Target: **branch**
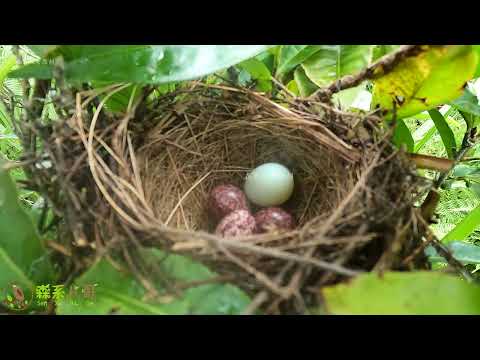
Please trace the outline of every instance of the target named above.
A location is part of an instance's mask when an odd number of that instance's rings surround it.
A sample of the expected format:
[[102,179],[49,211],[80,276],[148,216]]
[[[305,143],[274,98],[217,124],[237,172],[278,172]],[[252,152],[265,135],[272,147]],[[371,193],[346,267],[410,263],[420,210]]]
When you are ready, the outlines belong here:
[[460,274],[463,278],[469,282],[473,282],[474,279],[469,272],[465,269],[464,265],[453,256],[451,252],[433,233],[430,228],[428,223],[424,218],[420,217],[419,220],[421,221],[427,232],[427,243],[431,243],[439,255],[443,257],[448,264]]
[[450,159],[442,158],[431,156],[419,154],[414,154],[410,153],[406,155],[410,158],[410,160],[414,162],[417,168],[425,169],[443,172],[446,172],[450,170],[454,164],[454,161]]
[[415,56],[426,50],[423,45],[403,45],[400,49],[379,59],[379,60],[358,73],[354,75],[347,75],[335,81],[325,88],[322,88],[318,90],[309,97],[309,100],[321,100],[330,99],[333,94],[345,89],[354,87],[369,79],[374,79],[384,75],[392,71],[397,64],[405,58]]
[[447,178],[450,173],[457,164],[462,161],[463,158],[470,148],[472,147],[474,138],[476,133],[476,128],[472,128],[467,130],[463,139],[462,144],[460,150],[456,154],[448,169],[440,174],[439,178],[433,183],[425,200],[421,207],[422,217],[428,222],[430,222],[440,198],[438,192],[438,190]]

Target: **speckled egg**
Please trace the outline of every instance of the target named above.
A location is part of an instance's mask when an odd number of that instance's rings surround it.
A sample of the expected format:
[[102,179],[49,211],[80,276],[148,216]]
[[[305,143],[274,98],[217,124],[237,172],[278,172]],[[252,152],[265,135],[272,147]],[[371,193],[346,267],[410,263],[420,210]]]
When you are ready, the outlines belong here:
[[256,224],[256,233],[263,233],[271,231],[282,230],[291,230],[295,228],[295,221],[292,215],[280,208],[276,207],[271,207],[258,211],[254,216]]
[[211,191],[208,202],[209,212],[218,220],[222,219],[227,215],[236,210],[245,209],[243,210],[248,210],[248,206],[246,197],[242,190],[233,185],[227,184],[217,186]]
[[236,210],[224,217],[218,225],[215,231],[215,234],[224,237],[248,236],[253,234],[256,226],[255,222],[255,218],[251,215],[249,211],[241,209],[242,210]]

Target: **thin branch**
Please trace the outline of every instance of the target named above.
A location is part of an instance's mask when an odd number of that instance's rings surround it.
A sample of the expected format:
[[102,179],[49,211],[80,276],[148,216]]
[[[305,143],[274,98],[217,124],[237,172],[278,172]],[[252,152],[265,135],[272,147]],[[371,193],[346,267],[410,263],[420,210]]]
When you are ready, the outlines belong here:
[[457,152],[455,157],[451,163],[447,171],[442,172],[436,181],[430,186],[428,194],[426,198],[421,207],[422,217],[428,222],[430,222],[440,198],[438,192],[438,190],[447,178],[450,173],[457,164],[462,161],[463,158],[468,151],[473,145],[473,141],[475,136],[476,129],[473,128],[466,131],[460,150]]
[[434,235],[427,222],[423,217],[419,217],[419,219],[423,224],[427,233],[427,242],[431,243],[439,255],[443,257],[450,266],[454,269],[468,281],[473,283],[474,279],[469,272],[465,268],[463,264],[455,258],[448,248]]
[[335,81],[325,88],[322,88],[318,90],[309,97],[310,100],[319,99],[319,100],[330,99],[333,94],[345,89],[351,88],[361,84],[364,80],[374,79],[384,75],[391,71],[400,61],[408,57],[416,56],[424,50],[423,45],[403,45],[400,49],[392,53],[381,58],[376,62],[358,73],[354,75],[347,75]]

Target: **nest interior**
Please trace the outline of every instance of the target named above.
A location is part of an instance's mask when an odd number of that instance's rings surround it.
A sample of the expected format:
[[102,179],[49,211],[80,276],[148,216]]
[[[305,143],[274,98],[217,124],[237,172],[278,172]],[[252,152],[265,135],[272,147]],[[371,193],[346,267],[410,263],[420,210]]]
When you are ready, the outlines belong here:
[[[385,131],[379,128],[377,117],[342,112],[324,103],[283,99],[279,102],[248,90],[196,83],[192,88],[163,96],[152,101],[150,97],[143,97],[135,103],[131,102],[126,113],[113,115],[103,111],[104,101],[98,101],[99,94],[88,91],[75,94],[75,110],[54,126],[49,136],[44,137],[43,159],[47,155],[55,166],[49,169],[33,166],[38,182],[50,178],[50,185],[40,184],[54,208],[64,219],[65,233],[69,233],[77,246],[96,249],[97,257],[117,248],[133,252],[138,246],[153,246],[197,259],[242,288],[257,299],[256,305],[271,313],[302,312],[308,306],[322,300],[318,291],[325,285],[347,280],[363,271],[396,269],[401,270],[427,266],[423,258],[414,252],[420,245],[421,232],[412,202],[418,187],[411,166],[402,153],[394,150]],[[242,187],[245,176],[252,168],[269,161],[283,163],[294,172],[295,188],[292,198],[283,206],[294,215],[298,223],[296,230],[229,239],[220,238],[211,233],[215,226],[206,209],[208,193],[217,184],[231,183]],[[122,88],[110,88],[108,97]],[[52,183],[52,170],[57,177]]]

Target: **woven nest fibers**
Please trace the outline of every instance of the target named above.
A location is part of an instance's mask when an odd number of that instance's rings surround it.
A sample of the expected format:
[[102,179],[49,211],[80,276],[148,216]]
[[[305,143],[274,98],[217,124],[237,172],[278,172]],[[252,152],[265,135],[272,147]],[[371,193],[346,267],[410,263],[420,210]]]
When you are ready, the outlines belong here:
[[[411,167],[402,152],[395,151],[389,144],[388,133],[379,129],[376,117],[341,112],[323,103],[283,99],[281,103],[247,90],[217,86],[208,86],[196,83],[195,87],[152,100],[133,101],[126,113],[114,116],[104,111],[102,103],[90,92],[76,94],[76,108],[72,116],[56,126],[45,146],[57,176],[50,186],[60,186],[62,195],[56,207],[63,212],[66,228],[77,245],[96,249],[96,255],[106,254],[106,249],[123,248],[132,251],[140,246],[152,246],[191,257],[202,262],[258,299],[264,309],[271,312],[301,312],[304,307],[319,300],[318,291],[322,286],[346,280],[363,271],[395,269],[400,271],[424,265],[412,255],[419,245],[421,236],[416,220],[416,211],[412,205],[417,186]],[[293,215],[297,224],[296,229],[232,238],[222,238],[214,234],[216,223],[209,215],[207,207],[209,193],[218,184],[234,184],[243,189],[246,173],[265,162],[276,162],[287,166],[294,175],[295,185],[293,196],[282,207]],[[61,142],[62,152],[52,151]],[[259,210],[250,203],[250,211]]]

